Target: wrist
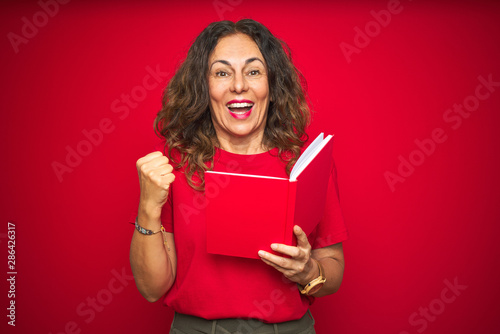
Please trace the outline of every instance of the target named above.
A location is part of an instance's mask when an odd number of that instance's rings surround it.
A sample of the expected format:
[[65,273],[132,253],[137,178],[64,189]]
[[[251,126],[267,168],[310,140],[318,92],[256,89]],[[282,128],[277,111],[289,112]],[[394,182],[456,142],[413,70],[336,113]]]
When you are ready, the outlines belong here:
[[141,202],[139,204],[138,214],[138,218],[140,221],[144,221],[144,223],[159,221],[160,221],[162,208],[149,204]]
[[136,218],[136,223],[141,227],[148,230],[159,231],[162,225],[160,216],[155,215],[151,215],[150,213],[139,210],[138,214]]
[[319,269],[317,263],[316,265],[316,260],[311,257],[306,265],[307,269],[307,274],[304,278],[299,284],[299,285],[304,286],[319,276]]
[[[170,247],[167,240],[166,232],[159,218],[156,222],[148,222],[143,220],[142,223],[139,223],[139,216],[137,216],[135,222],[135,228],[140,234],[149,236],[152,235],[157,234],[161,232],[161,233],[163,237],[164,243],[167,247],[168,251],[170,251]],[[152,225],[159,225],[159,229],[157,230],[152,230],[148,227]],[[148,226],[143,226],[148,223]]]

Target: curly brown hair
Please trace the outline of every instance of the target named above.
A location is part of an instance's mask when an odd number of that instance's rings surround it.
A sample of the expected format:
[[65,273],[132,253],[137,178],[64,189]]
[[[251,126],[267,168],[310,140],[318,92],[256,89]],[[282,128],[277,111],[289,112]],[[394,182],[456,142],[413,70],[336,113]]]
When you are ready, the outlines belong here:
[[308,138],[305,129],[309,124],[311,116],[307,100],[306,85],[305,79],[292,62],[291,52],[286,43],[277,38],[262,24],[250,19],[244,19],[237,22],[226,21],[214,22],[204,29],[191,46],[186,58],[168,84],[163,94],[162,107],[155,120],[155,131],[158,136],[165,139],[166,153],[175,168],[186,166],[185,171],[188,183],[196,190],[204,190],[204,172],[211,169],[218,141],[209,110],[210,101],[208,84],[209,58],[221,38],[238,33],[248,35],[258,46],[267,66],[270,101],[264,134],[264,146],[271,148],[277,147],[280,159],[286,163],[286,172],[289,174],[300,153],[301,148]]

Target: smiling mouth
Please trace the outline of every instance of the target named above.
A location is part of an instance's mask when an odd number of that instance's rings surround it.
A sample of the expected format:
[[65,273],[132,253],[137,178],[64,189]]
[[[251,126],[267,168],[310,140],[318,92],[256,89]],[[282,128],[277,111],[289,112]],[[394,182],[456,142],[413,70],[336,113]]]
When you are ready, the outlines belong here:
[[247,112],[251,110],[254,104],[253,103],[243,102],[240,102],[236,103],[230,103],[226,105],[230,112],[237,115],[243,115],[247,113]]

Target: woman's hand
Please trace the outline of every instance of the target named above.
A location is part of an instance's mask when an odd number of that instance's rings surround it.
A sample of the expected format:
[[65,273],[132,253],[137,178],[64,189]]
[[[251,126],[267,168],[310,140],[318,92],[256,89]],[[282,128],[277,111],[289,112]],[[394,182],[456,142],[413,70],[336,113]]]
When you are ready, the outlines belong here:
[[264,262],[281,272],[291,281],[303,285],[308,283],[319,275],[319,271],[311,259],[311,246],[305,233],[297,224],[294,228],[294,233],[297,238],[297,247],[280,244],[272,244],[271,247],[274,251],[290,256],[290,258],[283,257],[260,250],[259,255]]
[[172,172],[173,168],[169,163],[168,158],[161,153],[163,152],[155,151],[139,159],[136,164],[139,176],[140,188],[141,191],[139,208],[150,215],[155,218],[160,217],[162,206],[166,203],[168,196],[170,184],[175,180],[175,176]]

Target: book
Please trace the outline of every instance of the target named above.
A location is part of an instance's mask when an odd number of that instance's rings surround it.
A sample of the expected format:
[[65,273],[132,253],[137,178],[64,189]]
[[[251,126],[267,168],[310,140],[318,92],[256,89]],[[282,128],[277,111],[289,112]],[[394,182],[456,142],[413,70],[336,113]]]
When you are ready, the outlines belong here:
[[[308,236],[313,231],[323,216],[332,161],[333,135],[328,135],[325,139],[322,132],[307,148],[301,155],[295,164],[288,179],[268,176],[209,171],[205,172],[205,188],[223,184],[216,197],[211,198],[206,208],[207,253],[258,259],[258,251],[263,250],[276,254],[270,247],[273,242],[295,246],[297,242],[293,230],[294,225],[299,225]],[[250,206],[247,201],[239,201],[243,191],[246,198],[253,198]]]

